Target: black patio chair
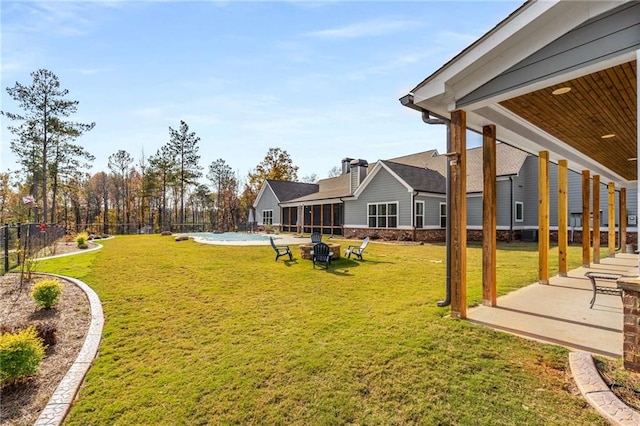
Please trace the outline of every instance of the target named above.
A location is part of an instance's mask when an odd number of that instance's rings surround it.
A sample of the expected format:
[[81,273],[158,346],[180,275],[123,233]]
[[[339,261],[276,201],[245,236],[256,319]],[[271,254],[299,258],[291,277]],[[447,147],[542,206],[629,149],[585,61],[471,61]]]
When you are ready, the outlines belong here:
[[322,241],[322,234],[318,232],[313,232],[311,235],[311,242],[314,244],[316,244]]
[[325,269],[328,270],[331,262],[331,258],[333,254],[330,250],[329,246],[326,244],[321,242],[316,244],[315,244],[313,249],[312,254],[313,267],[315,268],[316,263],[325,263]]
[[361,260],[363,260],[362,255],[369,242],[369,237],[366,237],[360,246],[353,245],[349,245],[346,250],[345,253],[347,256],[347,258],[350,258],[351,254],[353,254],[359,258]]
[[289,261],[293,259],[292,253],[288,245],[276,245],[274,241],[273,237],[270,237],[270,241],[272,247],[276,253],[275,261],[277,261],[279,257],[286,255],[290,256],[289,257]]

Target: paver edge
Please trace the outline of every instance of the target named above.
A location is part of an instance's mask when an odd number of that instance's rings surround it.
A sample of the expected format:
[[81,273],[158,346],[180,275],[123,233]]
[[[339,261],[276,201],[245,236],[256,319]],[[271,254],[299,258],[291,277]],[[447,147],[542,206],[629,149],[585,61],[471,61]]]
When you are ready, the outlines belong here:
[[[48,273],[37,273],[40,275],[45,275],[59,278],[67,280],[79,287],[86,294],[90,307],[91,321],[88,330],[91,330],[91,335],[87,333],[84,344],[76,359],[67,372],[54,392],[48,403],[44,408],[34,425],[60,425],[66,416],[90,366],[86,364],[89,357],[92,361],[96,357],[101,338],[104,321],[103,311],[101,303],[96,293],[85,283],[77,279],[61,275]],[[64,403],[52,402],[61,394],[67,394],[70,398],[70,403]],[[81,374],[71,374],[75,371],[81,371]],[[89,336],[101,336],[96,339]]]
[[585,400],[601,415],[613,425],[626,425],[633,424],[640,425],[640,413],[628,406],[613,393],[606,384],[596,367],[593,356],[587,352],[570,352],[569,356],[569,360],[572,376]]

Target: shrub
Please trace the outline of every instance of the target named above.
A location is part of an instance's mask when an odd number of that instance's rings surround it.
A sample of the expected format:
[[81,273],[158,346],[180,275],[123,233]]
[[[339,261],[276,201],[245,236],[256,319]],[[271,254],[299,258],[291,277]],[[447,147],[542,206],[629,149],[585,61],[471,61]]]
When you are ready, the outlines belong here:
[[51,278],[53,279],[46,279],[38,281],[33,287],[30,295],[35,301],[38,306],[48,309],[57,304],[62,291],[62,287],[60,283],[57,279]]
[[78,247],[81,248],[85,248],[87,247],[88,235],[86,232],[85,232],[78,234],[76,237],[76,242]]
[[37,333],[35,327],[30,327],[15,334],[7,333],[0,335],[0,384],[4,384],[14,382],[15,380],[35,374],[44,356],[44,347],[42,341],[37,337]]

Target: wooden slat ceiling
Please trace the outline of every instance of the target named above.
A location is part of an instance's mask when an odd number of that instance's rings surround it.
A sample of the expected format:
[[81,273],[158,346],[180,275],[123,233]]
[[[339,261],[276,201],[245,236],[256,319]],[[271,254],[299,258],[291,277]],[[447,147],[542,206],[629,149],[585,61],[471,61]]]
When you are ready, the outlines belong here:
[[[637,162],[629,159],[637,157],[637,69],[636,60],[501,102],[500,104],[514,113],[630,181],[637,180]],[[561,95],[552,95],[553,91],[562,87],[571,87],[571,91]],[[601,135],[616,134],[613,138],[602,139]]]

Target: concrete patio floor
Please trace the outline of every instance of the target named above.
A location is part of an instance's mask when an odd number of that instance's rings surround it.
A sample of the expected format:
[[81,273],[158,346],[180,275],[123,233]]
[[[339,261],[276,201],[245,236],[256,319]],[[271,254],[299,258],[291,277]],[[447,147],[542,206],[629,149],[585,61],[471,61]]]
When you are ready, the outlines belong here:
[[584,274],[589,271],[616,273],[637,276],[638,254],[617,253],[615,257],[603,258],[599,264],[592,263],[589,268],[580,268],[570,271],[567,277],[556,276],[551,278],[549,285],[533,284],[498,298],[496,307],[479,306],[468,309],[468,320],[489,327],[539,341],[560,345],[573,349],[616,358],[621,357],[623,348],[623,318],[621,297],[598,294],[593,308],[589,309],[592,292],[591,284]]

